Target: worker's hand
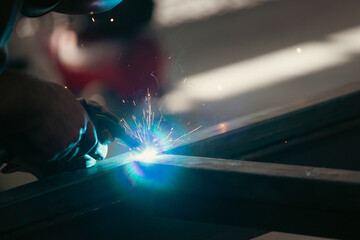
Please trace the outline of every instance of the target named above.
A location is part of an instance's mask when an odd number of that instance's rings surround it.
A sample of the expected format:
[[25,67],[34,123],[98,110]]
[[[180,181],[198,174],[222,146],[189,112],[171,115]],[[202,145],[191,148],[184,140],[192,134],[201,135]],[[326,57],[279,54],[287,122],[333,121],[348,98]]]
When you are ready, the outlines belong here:
[[[130,148],[135,150],[139,146],[139,142],[132,136],[127,134],[124,128],[123,124],[120,124],[120,119],[108,109],[105,107],[92,100],[84,99],[82,98],[78,100],[82,105],[89,115],[92,122],[95,126],[96,132],[100,143],[103,145],[109,144],[117,138],[121,140],[126,145]],[[122,113],[124,114],[124,118],[129,117],[126,113]]]
[[90,117],[90,118],[95,126],[96,132],[99,140],[101,144],[107,144],[112,142],[116,138],[123,138],[125,133],[122,127],[120,127],[120,119],[114,114],[105,107],[92,100],[84,99],[82,98],[78,100],[82,105]]
[[14,73],[4,72],[0,77],[0,95],[2,99],[0,103],[0,153],[0,161],[9,165],[2,169],[3,172],[24,171],[29,172],[38,177],[48,176],[63,171],[87,167],[104,158],[106,154],[103,146],[114,140],[114,137],[122,137],[122,132],[118,124],[118,118],[107,110],[94,102],[85,100],[76,100],[70,92],[62,86],[52,83],[40,81],[25,75]]

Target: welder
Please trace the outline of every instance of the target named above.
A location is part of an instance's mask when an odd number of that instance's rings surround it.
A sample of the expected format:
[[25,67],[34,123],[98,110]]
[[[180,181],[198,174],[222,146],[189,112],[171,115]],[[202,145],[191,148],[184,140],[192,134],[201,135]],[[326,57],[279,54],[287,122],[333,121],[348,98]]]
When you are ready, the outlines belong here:
[[16,171],[22,171],[31,173],[39,178],[55,174],[64,171],[89,167],[106,156],[106,144],[113,141],[115,137],[128,141],[119,125],[119,119],[107,109],[94,102],[83,99],[78,100],[63,86],[47,81],[40,80],[26,75],[6,70],[7,52],[6,46],[19,14],[29,17],[37,17],[52,11],[71,14],[91,14],[110,10],[123,0],[2,0],[0,4],[0,109],[0,164],[7,164],[2,169],[2,173],[10,173]]

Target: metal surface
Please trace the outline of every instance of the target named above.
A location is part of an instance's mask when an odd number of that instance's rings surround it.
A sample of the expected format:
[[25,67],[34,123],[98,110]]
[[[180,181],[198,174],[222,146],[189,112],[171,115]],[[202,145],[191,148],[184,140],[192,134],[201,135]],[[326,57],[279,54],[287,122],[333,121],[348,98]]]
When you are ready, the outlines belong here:
[[360,172],[275,164],[219,159],[180,156],[162,155],[154,163],[124,162],[125,155],[106,160],[96,168],[80,171],[75,174],[67,174],[56,176],[46,181],[40,181],[0,194],[0,210],[1,214],[0,229],[3,238],[17,236],[35,229],[39,230],[62,219],[69,219],[79,215],[90,214],[93,209],[99,209],[112,203],[121,201],[130,203],[137,208],[147,209],[143,214],[153,214],[154,216],[231,225],[237,225],[264,229],[339,238],[358,238],[357,224],[360,220]]
[[[255,161],[291,164],[354,170],[360,170],[360,163],[357,159],[360,155],[358,144],[358,137],[360,133],[360,91],[340,97],[299,110],[280,115],[275,111],[269,112],[264,116],[256,116],[246,119],[238,119],[225,124],[228,130],[220,135],[221,129],[217,126],[198,132],[196,136],[192,136],[193,142],[172,150],[172,154],[190,155],[231,159],[241,159]],[[280,111],[288,111],[283,109]]]

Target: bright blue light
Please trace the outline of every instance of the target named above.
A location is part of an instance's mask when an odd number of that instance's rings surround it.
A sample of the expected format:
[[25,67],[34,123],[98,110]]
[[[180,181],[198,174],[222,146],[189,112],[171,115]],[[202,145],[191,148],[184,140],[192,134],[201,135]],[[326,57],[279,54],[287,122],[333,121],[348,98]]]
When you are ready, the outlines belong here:
[[139,153],[134,156],[134,159],[137,160],[145,162],[150,162],[155,159],[158,153],[158,151],[154,148],[146,148],[143,152]]

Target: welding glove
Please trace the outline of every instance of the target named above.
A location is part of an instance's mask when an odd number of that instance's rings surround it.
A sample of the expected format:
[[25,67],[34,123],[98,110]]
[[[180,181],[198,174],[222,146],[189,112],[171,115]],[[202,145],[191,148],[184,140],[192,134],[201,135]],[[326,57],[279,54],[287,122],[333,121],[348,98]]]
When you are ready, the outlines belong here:
[[105,108],[94,102],[83,99],[79,100],[75,99],[71,92],[60,85],[35,79],[29,76],[5,71],[0,77],[0,95],[2,99],[0,103],[0,161],[7,163],[2,172],[26,171],[39,178],[55,174],[59,172],[75,169],[84,168],[91,165],[96,161],[104,158],[104,145],[113,141],[115,137],[121,138],[124,131],[119,126],[119,119]]

